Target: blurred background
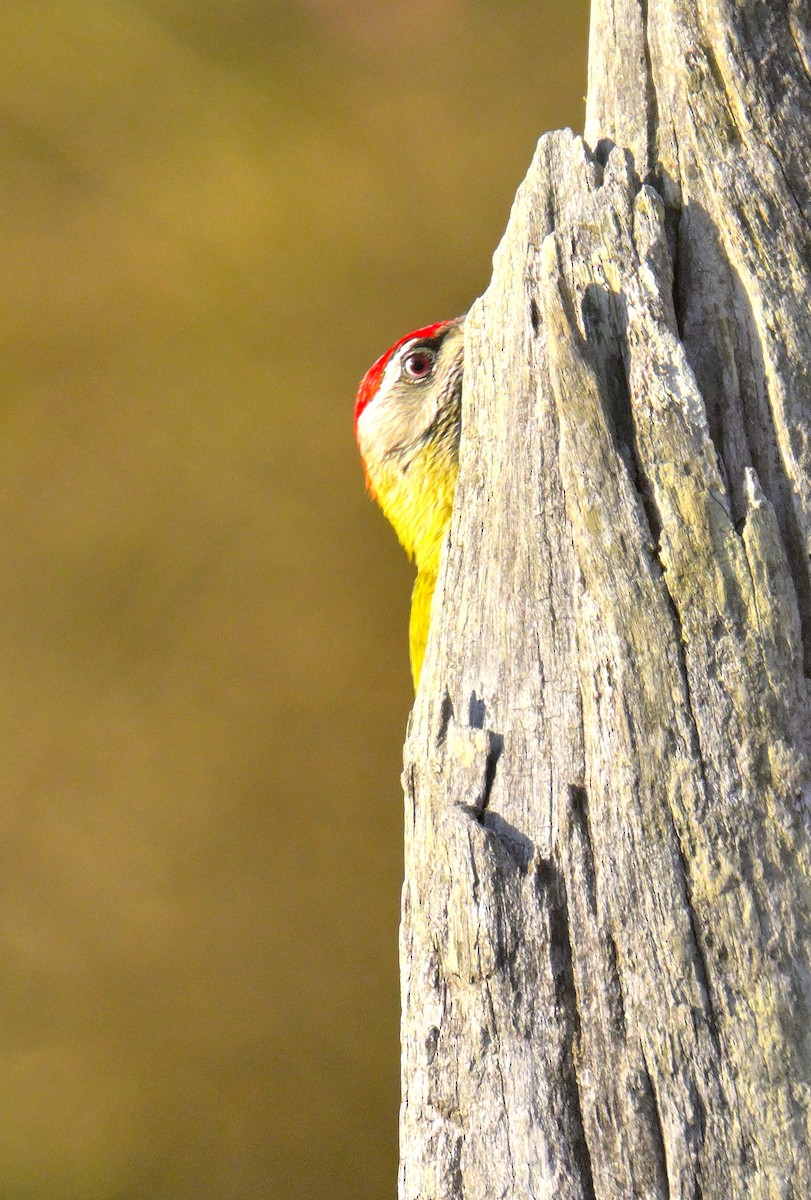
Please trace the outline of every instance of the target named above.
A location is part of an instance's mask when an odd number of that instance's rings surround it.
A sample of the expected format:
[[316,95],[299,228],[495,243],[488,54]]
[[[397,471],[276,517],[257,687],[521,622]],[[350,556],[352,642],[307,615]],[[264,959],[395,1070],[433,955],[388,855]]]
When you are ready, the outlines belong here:
[[0,715],[0,1195],[3,1200],[239,1200],[395,1197],[399,1079],[397,937],[401,860],[400,750],[411,700],[406,633],[412,570],[365,491],[351,431],[354,389],[371,361],[408,329],[464,311],[489,282],[490,260],[540,133],[564,125],[583,128],[588,0],[386,0],[5,0],[0,11],[0,241],[2,429],[0,440],[0,656],[4,692]]

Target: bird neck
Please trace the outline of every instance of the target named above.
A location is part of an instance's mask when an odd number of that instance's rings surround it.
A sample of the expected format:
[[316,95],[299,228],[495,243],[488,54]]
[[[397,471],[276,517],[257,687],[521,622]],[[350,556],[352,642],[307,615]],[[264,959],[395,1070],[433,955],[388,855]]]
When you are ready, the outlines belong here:
[[457,471],[456,455],[450,448],[431,442],[420,448],[405,466],[399,463],[384,464],[379,477],[374,482],[376,496],[384,513],[393,526],[406,552],[416,564],[419,572],[436,575],[443,541],[450,522]]

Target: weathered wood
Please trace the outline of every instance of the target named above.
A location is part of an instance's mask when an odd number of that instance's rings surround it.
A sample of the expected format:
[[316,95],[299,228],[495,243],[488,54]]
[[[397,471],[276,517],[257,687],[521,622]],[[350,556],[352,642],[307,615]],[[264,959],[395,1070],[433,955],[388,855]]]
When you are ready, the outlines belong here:
[[794,1198],[811,1197],[811,989],[808,694],[811,405],[811,177],[806,134],[811,102],[804,9],[797,3],[594,0],[586,144],[567,131],[542,138],[495,259],[492,284],[468,317],[460,476],[451,533],[434,602],[431,637],[405,750],[406,858],[402,932],[403,1070],[400,1199],[547,1197],[559,1200]]

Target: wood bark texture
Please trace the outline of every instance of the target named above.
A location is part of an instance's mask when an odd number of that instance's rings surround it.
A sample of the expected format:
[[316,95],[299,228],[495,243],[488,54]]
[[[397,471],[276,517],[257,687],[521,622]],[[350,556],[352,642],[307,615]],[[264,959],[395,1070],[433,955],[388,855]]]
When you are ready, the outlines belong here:
[[494,260],[494,279],[467,319],[461,478],[433,610],[431,636],[405,751],[406,867],[401,931],[403,1071],[400,1200],[620,1200],[807,1200],[811,1195],[811,1001],[808,664],[811,647],[811,268],[810,59],[807,3],[771,0],[594,0],[586,142],[567,131],[543,136]]

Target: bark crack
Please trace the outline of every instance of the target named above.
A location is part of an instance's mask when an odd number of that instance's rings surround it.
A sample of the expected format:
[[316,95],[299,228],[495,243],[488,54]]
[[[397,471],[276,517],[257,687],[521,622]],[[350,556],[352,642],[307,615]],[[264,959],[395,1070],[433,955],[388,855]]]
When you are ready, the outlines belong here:
[[508,1102],[503,1069],[501,1059],[501,1043],[498,1030],[495,1008],[489,978],[485,977],[484,981],[493,1032],[493,1037],[496,1044],[495,1051],[495,1063],[498,1074],[506,1131],[506,1137],[510,1174],[517,1187],[515,1162],[511,1142],[510,1112],[512,1108]]
[[671,812],[671,820],[683,883],[687,917],[690,925],[691,935],[695,950],[695,959],[697,978],[705,999],[707,1027],[717,1053],[721,1052],[720,1037],[720,1027],[712,996],[709,968],[699,932],[698,922],[693,903],[687,863],[682,843]]
[[796,48],[801,68],[806,79],[811,83],[811,67],[808,62],[804,48],[799,39],[795,26],[794,12],[790,10],[787,23],[790,36]]
[[578,1167],[583,1200],[596,1200],[596,1194],[591,1153],[586,1133],[580,1082],[577,1067],[577,1050],[581,1041],[581,1025],[577,989],[574,976],[573,951],[565,881],[556,867],[550,862],[540,862],[538,868],[538,880],[549,915],[550,963],[554,987],[555,1005],[561,1015],[564,1034],[561,1049],[565,1058],[565,1066],[561,1076],[561,1083],[568,1095],[570,1116],[573,1124],[570,1130],[572,1152]]
[[582,853],[580,857],[584,878],[586,897],[592,917],[596,919],[598,914],[595,860],[588,815],[588,794],[586,789],[579,785],[569,785],[569,807],[570,819],[579,832]]
[[669,1175],[667,1167],[667,1153],[665,1136],[657,1093],[643,1046],[640,1046],[643,1067],[646,1085],[648,1091],[652,1113],[651,1129],[654,1141],[654,1151],[657,1161],[657,1175],[662,1180],[665,1190],[664,1200],[670,1200],[671,1193]]
[[785,184],[788,193],[799,217],[806,227],[811,228],[811,217],[805,210],[799,198],[796,193],[778,153],[776,153],[770,144],[768,148],[773,161],[780,172]]
[[[699,732],[693,704],[687,659],[687,642],[678,605],[668,583],[667,568],[661,556],[661,539],[663,523],[651,484],[646,475],[634,437],[629,448],[633,459],[634,470],[627,473],[638,497],[647,522],[650,539],[646,550],[651,560],[658,568],[663,598],[671,614],[674,629],[678,670],[685,697],[685,710],[689,732],[691,752],[699,773],[705,806],[709,798],[709,789]],[[724,505],[724,513],[729,516],[728,509]]]
[[641,30],[646,79],[646,153],[645,176],[643,182],[653,182],[656,176],[659,157],[658,150],[659,115],[657,94],[653,78],[653,71],[648,32],[649,17],[648,12],[648,0],[638,0],[641,19]]

